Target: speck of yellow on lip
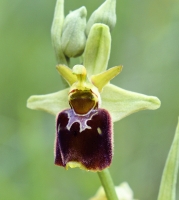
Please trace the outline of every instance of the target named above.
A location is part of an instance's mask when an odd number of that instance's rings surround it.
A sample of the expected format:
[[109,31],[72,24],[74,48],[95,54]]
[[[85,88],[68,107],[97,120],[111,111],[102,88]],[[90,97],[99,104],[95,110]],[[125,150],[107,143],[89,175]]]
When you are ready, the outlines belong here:
[[102,134],[102,132],[100,128],[98,126],[97,130],[99,134]]

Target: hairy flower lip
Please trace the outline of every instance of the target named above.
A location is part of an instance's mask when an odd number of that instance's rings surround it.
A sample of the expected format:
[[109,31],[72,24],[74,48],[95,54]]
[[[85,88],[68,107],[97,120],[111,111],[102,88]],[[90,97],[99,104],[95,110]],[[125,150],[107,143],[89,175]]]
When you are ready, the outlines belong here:
[[86,170],[95,171],[100,171],[107,167],[111,164],[113,152],[113,141],[112,124],[110,114],[104,109],[100,109],[93,110],[86,118],[80,115],[78,116],[74,115],[73,109],[67,109],[59,113],[57,117],[56,130],[55,162],[55,164],[67,168],[72,164],[72,167],[79,167]]

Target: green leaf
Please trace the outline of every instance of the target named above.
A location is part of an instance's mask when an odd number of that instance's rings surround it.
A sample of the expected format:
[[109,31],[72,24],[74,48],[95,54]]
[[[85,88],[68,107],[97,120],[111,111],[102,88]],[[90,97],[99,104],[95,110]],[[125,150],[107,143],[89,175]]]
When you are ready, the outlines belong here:
[[176,188],[177,176],[179,164],[179,121],[178,123],[174,139],[168,155],[168,156],[164,169],[161,182],[159,193],[158,200],[175,200],[176,198]]
[[154,110],[160,107],[160,101],[157,97],[151,96],[149,96],[133,92],[122,89],[114,85],[110,84],[109,84],[104,87],[102,92],[101,95],[102,103],[101,107],[106,109],[111,114],[113,122],[117,121],[131,114],[141,110],[145,110],[147,109]]
[[111,45],[111,37],[108,26],[107,26],[103,24],[94,24],[91,29],[89,36],[87,40],[86,46],[84,54],[84,65],[87,70],[87,73],[90,78],[91,75],[95,75],[105,71],[107,68],[110,53]]
[[42,110],[54,115],[56,115],[63,110],[70,107],[68,101],[68,96],[69,88],[62,90],[58,92],[44,95],[34,95],[30,97],[27,101],[27,107],[31,109],[40,110]]

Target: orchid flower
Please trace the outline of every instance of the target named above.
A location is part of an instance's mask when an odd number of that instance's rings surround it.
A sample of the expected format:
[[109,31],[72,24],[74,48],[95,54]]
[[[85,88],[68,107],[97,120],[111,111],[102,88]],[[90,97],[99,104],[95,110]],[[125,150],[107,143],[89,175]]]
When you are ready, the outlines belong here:
[[66,168],[71,167],[79,167],[83,169],[94,171],[100,171],[110,166],[113,154],[113,123],[131,114],[141,110],[149,109],[153,110],[159,108],[160,102],[158,98],[129,91],[122,89],[110,83],[110,80],[120,73],[122,69],[122,66],[117,66],[107,70],[111,43],[111,36],[108,26],[96,22],[91,29],[86,44],[84,54],[84,60],[83,65],[76,65],[71,69],[65,65],[57,65],[57,70],[69,85],[69,87],[60,91],[51,94],[31,96],[28,100],[27,107],[33,109],[46,111],[56,116],[56,131],[55,154],[55,164],[62,166]]

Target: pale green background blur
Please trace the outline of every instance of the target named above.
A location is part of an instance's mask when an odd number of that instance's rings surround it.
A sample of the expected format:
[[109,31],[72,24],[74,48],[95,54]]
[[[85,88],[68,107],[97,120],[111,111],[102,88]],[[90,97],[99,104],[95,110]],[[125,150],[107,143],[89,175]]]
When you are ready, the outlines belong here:
[[[33,94],[43,94],[58,91],[63,87],[60,77],[55,69],[56,61],[51,43],[50,30],[56,0],[40,0],[36,1],[24,0],[16,0],[12,1],[0,0],[0,200],[86,200],[93,196],[100,185],[97,174],[76,169],[66,170],[54,165],[53,151],[55,130],[55,117],[39,111],[33,111],[26,108],[26,99]],[[126,180],[134,191],[135,197],[141,200],[156,200],[163,167],[173,138],[179,113],[179,0],[117,0],[117,24],[112,33],[112,47],[109,68],[121,63],[124,67],[122,73],[112,82],[125,89],[159,97],[162,102],[161,108],[155,111],[143,111],[132,115],[114,124],[115,146],[113,162],[110,171],[116,185]],[[100,0],[85,1],[78,0],[65,0],[65,14],[85,4],[88,10],[88,16],[104,1]]]

